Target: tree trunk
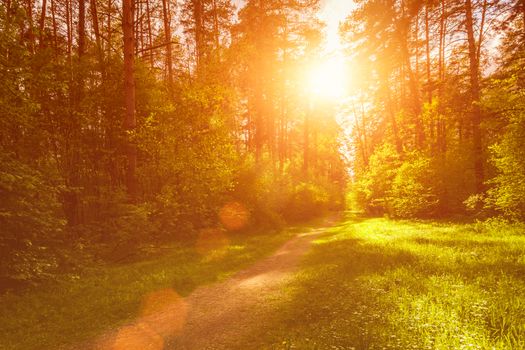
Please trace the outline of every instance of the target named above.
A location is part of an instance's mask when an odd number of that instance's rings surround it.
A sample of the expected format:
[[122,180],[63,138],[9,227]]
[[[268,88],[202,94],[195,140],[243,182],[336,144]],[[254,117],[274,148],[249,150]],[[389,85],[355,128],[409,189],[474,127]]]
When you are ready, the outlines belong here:
[[39,47],[42,48],[44,47],[44,30],[46,14],[47,4],[47,0],[42,0],[42,9],[39,26]]
[[[124,52],[124,91],[125,107],[124,130],[130,132],[134,130],[136,126],[135,107],[135,90],[134,67],[134,15],[133,0],[123,0],[123,18],[122,22],[123,30]],[[126,184],[128,192],[132,200],[136,199],[137,191],[135,180],[135,174],[137,159],[137,151],[133,142],[128,138],[126,146],[125,155],[127,159],[126,178]]]
[[166,60],[168,87],[170,94],[170,96],[173,91],[173,74],[172,67],[173,69],[172,58],[172,47],[171,43],[172,39],[171,34],[171,25],[168,0],[162,0],[163,17],[164,29],[166,48]]
[[305,114],[304,122],[303,147],[304,145],[303,152],[303,172],[305,179],[308,177],[309,164],[309,160],[310,152],[309,153],[310,146],[310,142],[309,138],[310,132],[310,119],[312,111],[311,101],[308,102],[307,110]]
[[432,90],[431,73],[430,50],[430,44],[429,21],[429,15],[428,2],[425,7],[425,34],[426,68],[427,81],[428,99],[428,104],[432,103]]
[[85,0],[77,0],[79,1],[78,26],[78,53],[79,59],[84,55],[85,51]]
[[90,0],[90,11],[91,13],[93,30],[95,35],[95,39],[97,50],[97,55],[99,63],[101,73],[104,77],[105,68],[104,63],[104,55],[101,42],[101,38],[99,24],[97,7],[96,0]]
[[149,56],[150,66],[153,70],[154,65],[153,50],[151,49],[153,45],[153,40],[151,24],[151,19],[150,4],[150,0],[146,0],[146,9],[147,19],[148,39],[148,47],[150,48],[149,52]]
[[52,17],[53,33],[53,41],[55,57],[58,57],[58,40],[56,16],[56,6],[55,1],[57,0],[51,0],[51,13]]
[[192,0],[193,6],[193,14],[195,26],[194,30],[195,40],[196,60],[197,72],[199,72],[201,67],[204,54],[203,39],[203,15],[202,0]]
[[472,108],[471,111],[471,122],[473,142],[474,169],[475,173],[475,185],[477,193],[481,193],[483,190],[484,171],[483,162],[482,147],[480,126],[481,122],[480,95],[479,70],[479,58],[477,55],[478,49],[477,51],[474,35],[474,27],[471,0],[466,0],[465,3],[466,28],[467,32],[469,57],[470,73],[471,95]]

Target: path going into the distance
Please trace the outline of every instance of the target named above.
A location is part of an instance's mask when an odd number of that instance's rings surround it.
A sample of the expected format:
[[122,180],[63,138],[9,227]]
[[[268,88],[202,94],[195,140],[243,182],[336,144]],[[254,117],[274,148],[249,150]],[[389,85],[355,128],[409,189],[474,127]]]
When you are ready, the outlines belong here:
[[[314,229],[308,229],[288,241],[273,254],[261,260],[250,267],[221,282],[199,287],[184,299],[172,290],[166,290],[153,293],[146,301],[142,316],[133,323],[106,334],[93,344],[88,345],[87,349],[106,350],[176,350],[235,349],[240,340],[247,341],[256,334],[279,308],[279,302],[285,294],[285,289],[292,281],[301,259],[308,251],[313,240],[326,231],[327,226]],[[326,226],[332,225],[337,219],[331,217],[324,222]]]

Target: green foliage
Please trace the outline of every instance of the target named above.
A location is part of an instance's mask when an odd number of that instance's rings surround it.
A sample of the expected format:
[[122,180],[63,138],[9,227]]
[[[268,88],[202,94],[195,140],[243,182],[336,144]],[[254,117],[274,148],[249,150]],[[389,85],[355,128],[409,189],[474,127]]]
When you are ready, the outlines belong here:
[[354,183],[352,188],[356,202],[362,209],[371,214],[378,214],[387,211],[390,205],[389,200],[389,193],[391,190],[393,182],[396,176],[396,172],[401,163],[400,159],[393,145],[386,143],[377,149],[370,158],[369,163],[365,171],[359,175],[358,180]]
[[227,127],[228,109],[232,101],[228,90],[218,85],[204,87],[193,84],[180,84],[176,103],[166,103],[163,93],[150,97],[152,106],[148,108],[149,115],[143,122],[136,134],[137,141],[146,161],[139,167],[139,178],[146,192],[153,196],[153,218],[159,222],[162,229],[162,235],[183,237],[189,233],[191,227],[197,228],[214,224],[217,210],[224,204],[225,196],[233,187],[233,180],[237,167],[237,157]]
[[415,154],[411,159],[403,162],[401,166],[397,169],[395,178],[392,183],[392,188],[389,194],[392,197],[391,202],[392,211],[395,216],[407,218],[422,217],[427,217],[433,214],[437,204],[438,200],[433,187],[436,181],[436,177],[430,159]]
[[147,203],[141,204],[132,204],[127,201],[127,196],[122,190],[114,191],[101,189],[100,193],[95,196],[84,196],[86,202],[83,206],[89,211],[96,212],[97,214],[84,223],[69,228],[69,231],[77,238],[90,242],[101,242],[119,244],[123,242],[132,242],[137,243],[141,241],[148,241],[157,230],[158,223],[151,220],[151,205]]
[[329,206],[329,194],[327,190],[316,184],[312,183],[300,183],[295,186],[290,194],[290,197],[284,210],[285,217],[290,220],[303,220],[318,216],[325,212]]
[[504,110],[503,114],[506,122],[505,130],[500,140],[491,147],[492,155],[491,160],[497,170],[497,175],[488,182],[493,186],[488,192],[487,205],[514,219],[525,219],[525,213],[525,98],[525,89],[519,88],[517,75],[505,80],[493,82],[493,90],[487,99],[489,107],[496,110]]
[[263,164],[256,166],[253,157],[247,157],[242,164],[236,175],[234,188],[231,195],[234,199],[247,207],[251,214],[250,225],[263,228],[276,227],[280,227],[284,225],[284,219],[282,215],[282,210],[289,193],[290,185],[289,179],[277,177],[269,164]]
[[10,155],[0,152],[0,225],[1,229],[0,240],[0,280],[7,277],[19,280],[29,280],[42,274],[46,264],[46,254],[38,254],[53,240],[58,238],[63,230],[65,222],[62,218],[59,196],[61,187],[52,181],[56,175],[45,166],[40,170],[22,163]]

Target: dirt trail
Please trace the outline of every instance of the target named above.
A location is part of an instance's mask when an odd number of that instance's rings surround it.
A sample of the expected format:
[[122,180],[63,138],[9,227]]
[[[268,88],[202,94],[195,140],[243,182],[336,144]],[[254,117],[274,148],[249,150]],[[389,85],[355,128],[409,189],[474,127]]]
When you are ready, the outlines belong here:
[[[249,339],[278,308],[278,300],[284,295],[283,290],[290,282],[301,258],[308,250],[313,240],[325,231],[325,228],[318,228],[298,235],[287,242],[272,255],[260,261],[220,283],[199,287],[187,297],[183,299],[168,291],[160,292],[151,302],[153,312],[149,312],[143,317],[132,324],[106,335],[87,348],[101,350],[150,350],[173,349],[193,350],[218,349],[233,349],[240,339]],[[325,224],[332,224],[335,219],[329,219]],[[154,299],[162,300],[159,304]]]

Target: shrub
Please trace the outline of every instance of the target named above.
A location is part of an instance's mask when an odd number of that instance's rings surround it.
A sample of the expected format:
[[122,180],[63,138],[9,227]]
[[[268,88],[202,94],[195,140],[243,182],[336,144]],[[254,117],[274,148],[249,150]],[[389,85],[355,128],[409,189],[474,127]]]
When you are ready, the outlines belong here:
[[435,181],[435,174],[431,165],[430,159],[422,156],[416,156],[411,160],[405,161],[396,172],[396,175],[392,183],[392,188],[390,192],[392,214],[399,217],[411,218],[418,217],[426,217],[432,215],[438,203],[438,199],[432,186]]
[[63,231],[65,224],[58,199],[60,187],[51,180],[55,178],[52,172],[47,169],[41,170],[23,163],[5,154],[0,153],[0,225],[1,229],[0,240],[0,278],[10,278],[18,280],[30,280],[44,273],[50,262],[46,260],[47,253],[45,245],[58,237]]
[[396,171],[400,164],[400,159],[393,145],[387,143],[376,149],[370,158],[369,163],[365,172],[359,175],[357,181],[353,184],[352,189],[354,202],[363,210],[369,214],[379,214],[387,212],[390,206],[389,201],[390,201],[389,192],[391,190],[393,181],[396,176]]
[[293,221],[298,220],[303,220],[318,216],[323,213],[328,209],[330,201],[329,200],[329,194],[325,189],[318,185],[311,183],[299,183],[293,190],[286,206],[284,212],[286,218]]

